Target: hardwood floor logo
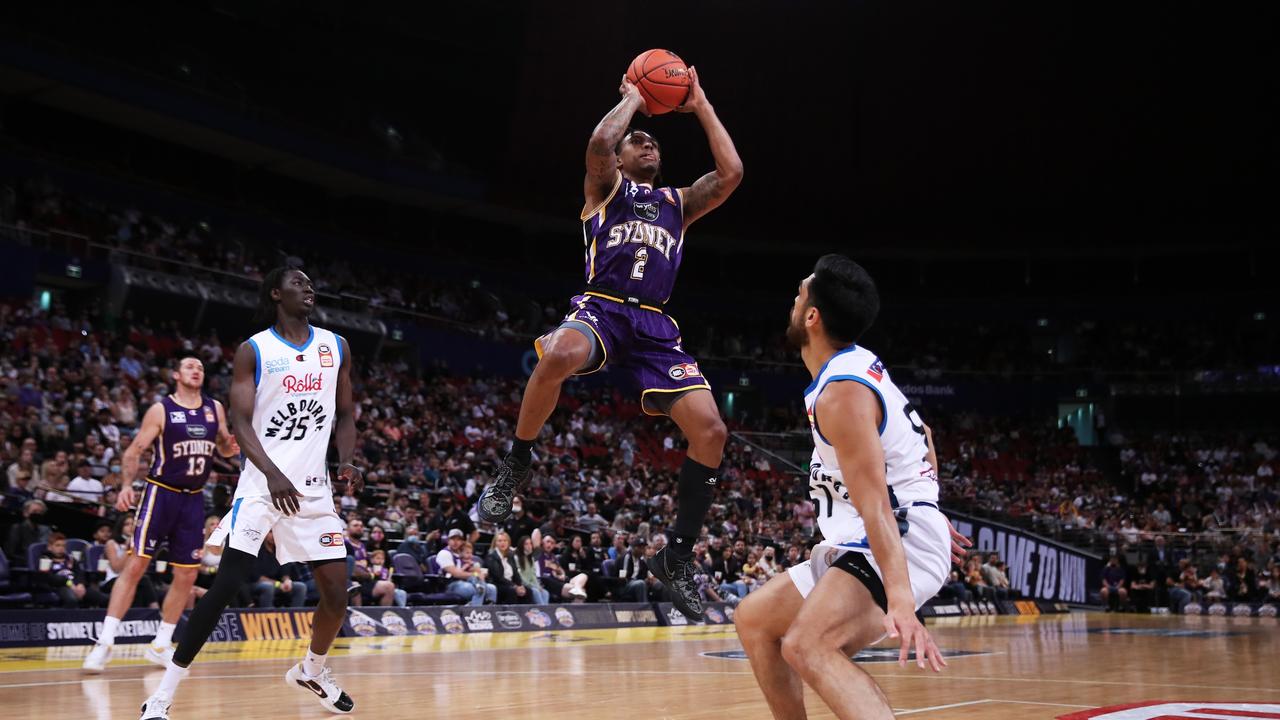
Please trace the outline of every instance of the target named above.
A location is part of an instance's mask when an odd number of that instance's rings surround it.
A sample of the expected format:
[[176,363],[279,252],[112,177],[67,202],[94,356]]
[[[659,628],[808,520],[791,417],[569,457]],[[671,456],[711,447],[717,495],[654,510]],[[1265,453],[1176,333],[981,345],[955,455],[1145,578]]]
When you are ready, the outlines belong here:
[[1207,720],[1215,719],[1236,720],[1243,718],[1280,718],[1280,703],[1241,703],[1172,701],[1148,701],[1140,703],[1104,707],[1058,716],[1058,720]]

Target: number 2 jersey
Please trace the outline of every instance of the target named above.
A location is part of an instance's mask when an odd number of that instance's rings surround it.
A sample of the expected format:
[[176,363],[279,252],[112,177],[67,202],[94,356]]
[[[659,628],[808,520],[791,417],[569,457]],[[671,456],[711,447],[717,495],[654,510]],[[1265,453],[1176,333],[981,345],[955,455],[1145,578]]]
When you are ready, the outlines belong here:
[[[256,393],[252,426],[267,455],[302,495],[315,497],[331,494],[326,459],[335,413],[336,387],[338,373],[343,361],[340,337],[331,331],[312,326],[308,341],[301,345],[292,345],[271,328],[258,333],[248,340],[256,355],[255,379]],[[246,457],[235,495],[239,497],[270,495],[265,474]]]
[[927,460],[928,450],[924,425],[912,405],[892,381],[884,365],[872,351],[855,345],[836,353],[823,367],[805,393],[805,404],[815,446],[810,468],[810,497],[816,501],[819,526],[826,542],[838,544],[865,540],[864,522],[851,502],[835,449],[823,434],[820,419],[815,413],[815,406],[822,392],[834,382],[855,382],[869,388],[879,400],[883,417],[879,430],[884,453],[885,473],[891,507],[895,509],[917,502],[938,503],[939,493],[936,470]]
[[587,284],[609,289],[652,302],[665,303],[671,296],[682,257],[684,224],[683,215],[683,198],[678,188],[670,187],[654,188],[647,184],[633,182],[618,172],[613,190],[599,206],[582,214]]

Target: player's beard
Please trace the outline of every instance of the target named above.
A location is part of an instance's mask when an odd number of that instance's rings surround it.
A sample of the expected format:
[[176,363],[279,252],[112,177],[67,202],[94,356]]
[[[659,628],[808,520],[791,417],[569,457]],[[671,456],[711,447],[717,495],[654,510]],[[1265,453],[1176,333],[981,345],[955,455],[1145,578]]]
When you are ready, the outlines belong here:
[[795,318],[789,318],[789,323],[785,335],[788,346],[798,351],[806,347],[809,342],[809,338],[802,322],[796,322]]

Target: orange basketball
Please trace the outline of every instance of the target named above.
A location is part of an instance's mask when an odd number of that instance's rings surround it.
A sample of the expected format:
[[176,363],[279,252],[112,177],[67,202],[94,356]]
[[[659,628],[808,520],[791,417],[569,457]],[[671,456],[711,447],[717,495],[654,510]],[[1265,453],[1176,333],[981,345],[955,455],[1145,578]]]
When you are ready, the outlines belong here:
[[627,71],[627,78],[639,88],[649,114],[656,115],[667,113],[684,103],[689,91],[690,79],[687,66],[675,53],[662,49],[653,49],[642,53],[633,60]]

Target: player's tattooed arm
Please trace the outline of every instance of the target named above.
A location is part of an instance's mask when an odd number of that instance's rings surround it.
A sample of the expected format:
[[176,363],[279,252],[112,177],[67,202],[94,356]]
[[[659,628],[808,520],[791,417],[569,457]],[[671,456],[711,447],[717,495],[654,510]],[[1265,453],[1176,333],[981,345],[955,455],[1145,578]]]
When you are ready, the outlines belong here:
[[622,138],[636,111],[642,108],[644,103],[638,88],[624,76],[618,91],[622,97],[618,104],[604,116],[593,131],[589,141],[586,156],[586,176],[584,182],[584,194],[588,208],[594,207],[604,200],[616,182],[618,173],[615,147]]
[[716,169],[695,181],[691,187],[681,189],[684,223],[685,227],[723,203],[742,181],[743,165],[732,140],[707,99],[698,79],[696,69],[690,67],[691,86],[687,101],[677,111],[692,113],[698,118],[706,133],[715,164]]

